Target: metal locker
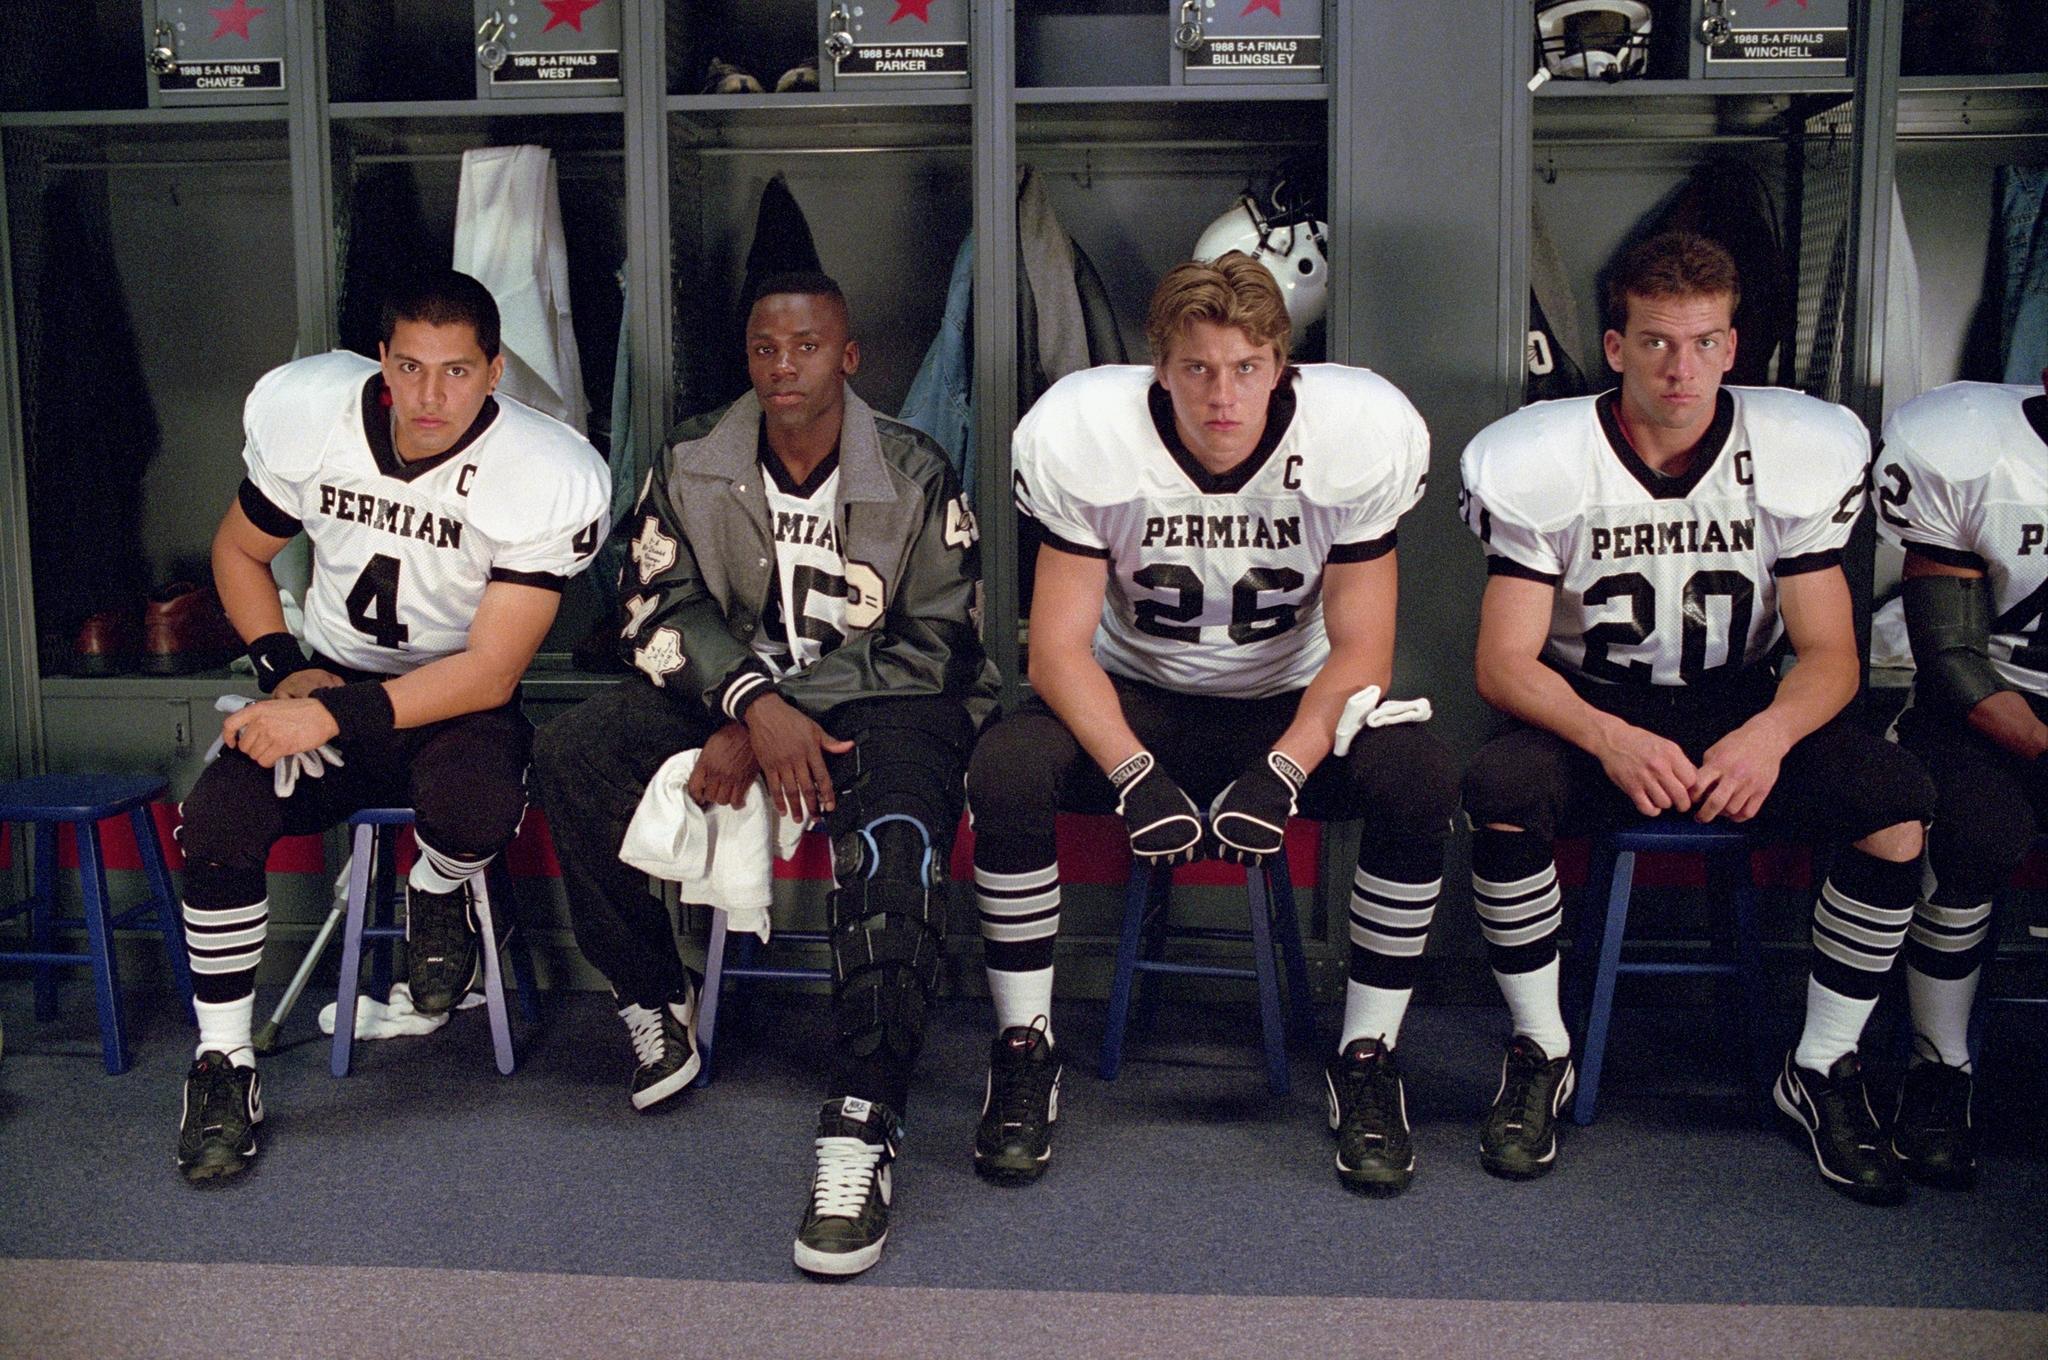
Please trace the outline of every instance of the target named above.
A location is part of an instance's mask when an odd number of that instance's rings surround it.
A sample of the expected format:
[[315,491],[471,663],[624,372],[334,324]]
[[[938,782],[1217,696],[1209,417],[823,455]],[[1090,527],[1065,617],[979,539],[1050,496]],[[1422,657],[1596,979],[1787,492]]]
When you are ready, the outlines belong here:
[[969,85],[970,0],[819,0],[821,72],[830,72],[826,89],[842,82],[849,88],[963,88]]
[[1776,5],[1770,0],[1696,0],[1696,76],[1723,78],[1773,75],[1841,76],[1846,74],[1850,42],[1851,0],[1801,0],[1798,7]]
[[261,8],[240,0],[222,6],[215,0],[146,0],[143,14],[149,103],[152,108],[198,105],[284,103],[285,7],[280,0],[268,0]]
[[478,97],[485,99],[576,96],[615,96],[621,94],[621,7],[630,0],[475,0]]
[[1181,81],[1186,84],[1313,83],[1323,81],[1324,0],[1173,0],[1173,39]]

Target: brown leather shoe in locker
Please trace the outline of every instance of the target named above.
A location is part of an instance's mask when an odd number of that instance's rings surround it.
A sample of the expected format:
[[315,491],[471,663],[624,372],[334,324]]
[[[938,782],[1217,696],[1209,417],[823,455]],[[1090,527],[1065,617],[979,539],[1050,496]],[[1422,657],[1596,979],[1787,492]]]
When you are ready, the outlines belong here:
[[150,595],[144,618],[144,641],[141,669],[144,674],[179,675],[226,666],[245,645],[226,616],[214,591],[185,581],[159,588]]
[[70,669],[72,674],[84,677],[112,676],[131,672],[137,668],[139,631],[137,617],[131,609],[104,611],[93,615],[83,624],[74,643]]

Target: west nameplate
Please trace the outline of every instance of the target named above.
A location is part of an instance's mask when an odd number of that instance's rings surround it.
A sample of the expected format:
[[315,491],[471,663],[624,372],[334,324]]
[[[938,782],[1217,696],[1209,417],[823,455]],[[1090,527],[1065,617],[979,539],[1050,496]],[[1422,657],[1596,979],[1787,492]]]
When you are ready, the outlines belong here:
[[512,52],[490,78],[492,85],[533,83],[556,84],[609,81],[614,82],[621,80],[620,54],[616,51],[589,52]]

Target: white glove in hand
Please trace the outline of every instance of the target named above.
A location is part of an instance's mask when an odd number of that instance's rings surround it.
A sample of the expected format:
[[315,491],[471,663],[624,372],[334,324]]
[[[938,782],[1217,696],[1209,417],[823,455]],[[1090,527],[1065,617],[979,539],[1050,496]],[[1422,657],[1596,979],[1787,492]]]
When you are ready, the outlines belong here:
[[1350,699],[1343,710],[1335,732],[1333,754],[1340,757],[1346,756],[1357,733],[1364,727],[1377,728],[1406,723],[1427,722],[1432,716],[1430,701],[1425,697],[1408,700],[1380,702],[1382,693],[1378,686],[1369,685]]
[[[273,768],[273,786],[276,797],[291,798],[300,777],[321,778],[328,764],[340,768],[346,763],[332,744],[324,744],[312,750],[283,758]],[[231,714],[259,701],[242,695],[230,694],[221,696],[215,701],[214,710],[223,714]],[[204,763],[212,763],[224,748],[224,735],[216,738],[204,756]]]

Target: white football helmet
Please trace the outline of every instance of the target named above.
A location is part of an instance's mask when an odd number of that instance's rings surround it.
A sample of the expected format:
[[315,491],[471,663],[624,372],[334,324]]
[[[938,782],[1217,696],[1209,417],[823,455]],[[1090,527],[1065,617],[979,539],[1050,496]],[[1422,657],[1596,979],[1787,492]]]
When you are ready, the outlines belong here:
[[1648,39],[1653,25],[1650,7],[1639,0],[1537,0],[1538,47],[1545,69],[1552,78],[1614,81],[1644,75],[1648,65]]
[[1280,288],[1293,329],[1298,334],[1323,317],[1327,309],[1329,271],[1323,247],[1329,230],[1326,223],[1306,219],[1288,222],[1265,216],[1251,197],[1242,196],[1234,206],[1205,229],[1194,246],[1193,258],[1207,263],[1235,249],[1257,260],[1274,276]]

